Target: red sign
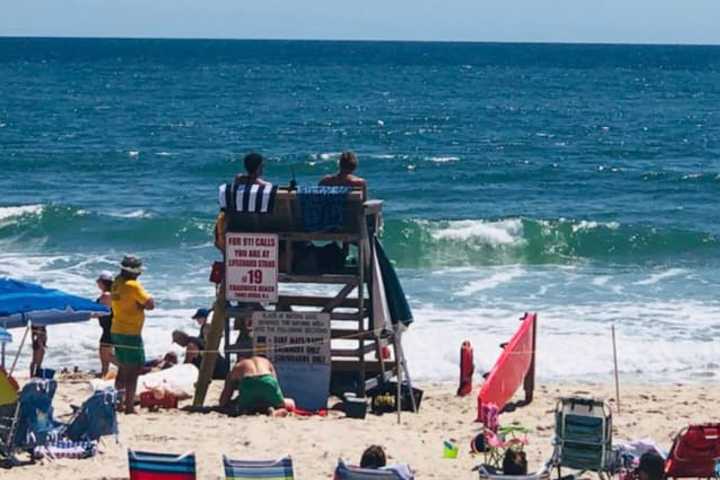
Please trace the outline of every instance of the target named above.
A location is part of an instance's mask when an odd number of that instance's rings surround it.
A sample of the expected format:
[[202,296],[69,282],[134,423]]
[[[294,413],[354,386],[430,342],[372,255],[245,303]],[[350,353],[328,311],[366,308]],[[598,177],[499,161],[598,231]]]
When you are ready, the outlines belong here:
[[277,234],[253,233],[228,233],[226,237],[226,296],[228,300],[246,302],[272,303],[278,301],[278,253],[279,239]]

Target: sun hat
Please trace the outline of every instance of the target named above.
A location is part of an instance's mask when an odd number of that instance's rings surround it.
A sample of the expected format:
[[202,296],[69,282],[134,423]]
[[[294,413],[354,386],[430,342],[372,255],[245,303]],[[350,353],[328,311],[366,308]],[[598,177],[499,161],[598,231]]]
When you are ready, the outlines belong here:
[[142,261],[138,258],[131,255],[126,255],[122,260],[120,266],[121,270],[134,274],[141,274],[143,271],[142,265]]
[[113,282],[113,275],[110,271],[106,270],[102,270],[104,271],[101,271],[97,278],[98,281],[102,280],[103,281]]

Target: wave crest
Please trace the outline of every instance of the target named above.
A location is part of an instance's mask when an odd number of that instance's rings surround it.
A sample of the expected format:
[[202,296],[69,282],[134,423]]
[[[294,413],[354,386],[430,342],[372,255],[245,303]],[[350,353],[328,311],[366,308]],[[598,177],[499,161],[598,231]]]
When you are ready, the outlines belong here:
[[624,263],[658,261],[686,256],[714,254],[720,256],[720,240],[709,233],[670,229],[660,229],[654,226],[565,219],[541,220],[517,217],[497,220],[478,219],[474,220],[438,221],[417,220],[391,221],[386,225],[384,240],[392,256],[401,267],[432,267],[516,264],[566,264],[587,261],[596,261]]

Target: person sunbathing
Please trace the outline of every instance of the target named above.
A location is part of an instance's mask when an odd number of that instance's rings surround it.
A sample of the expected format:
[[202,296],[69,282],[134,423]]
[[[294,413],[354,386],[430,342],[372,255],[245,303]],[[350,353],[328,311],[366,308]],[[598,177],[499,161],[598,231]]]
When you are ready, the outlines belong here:
[[387,463],[385,451],[382,446],[376,445],[372,445],[363,452],[360,463],[360,468],[373,469],[379,469],[385,467]]
[[[228,375],[220,399],[220,407],[233,413],[242,414],[265,413],[272,416],[283,416],[294,407],[294,401],[284,398],[272,363],[266,358],[258,356],[238,360]],[[232,396],[235,391],[239,394],[232,400]]]
[[346,151],[341,154],[338,164],[339,170],[337,174],[325,176],[319,183],[320,186],[345,186],[353,188],[360,188],[363,192],[363,198],[367,199],[367,181],[359,176],[353,175],[358,166],[358,160],[356,154],[350,151]]
[[640,458],[639,465],[637,469],[638,479],[641,480],[663,480],[665,477],[664,470],[665,472],[665,461],[661,456],[654,452],[645,452]]
[[146,361],[143,367],[140,371],[140,375],[142,375],[153,372],[169,369],[178,364],[178,358],[176,352],[168,352],[162,357],[157,358]]
[[395,464],[387,465],[387,457],[385,451],[382,446],[376,445],[372,445],[363,452],[360,463],[360,467],[364,469],[375,469],[388,470],[394,472],[396,477],[400,480],[412,480],[414,476],[408,465],[400,464]]

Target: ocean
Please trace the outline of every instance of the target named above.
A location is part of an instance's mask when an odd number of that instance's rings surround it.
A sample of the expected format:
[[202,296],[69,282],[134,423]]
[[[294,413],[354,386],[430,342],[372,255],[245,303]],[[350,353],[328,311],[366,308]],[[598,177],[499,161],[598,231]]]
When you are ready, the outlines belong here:
[[[128,252],[141,256],[148,268],[142,279],[159,306],[148,314],[145,336],[148,354],[157,356],[170,349],[170,331],[175,328],[195,329],[190,314],[213,301],[208,266],[219,257],[211,242],[217,187],[242,169],[242,155],[255,149],[268,157],[265,178],[286,185],[294,169],[299,183],[312,183],[334,170],[340,152],[350,148],[360,156],[359,174],[368,179],[371,196],[385,201],[384,245],[398,268],[416,318],[404,338],[411,372],[416,381],[456,380],[461,341],[472,340],[479,372],[489,369],[525,311],[539,312],[538,375],[542,380],[612,381],[611,324],[617,328],[620,371],[632,381],[711,382],[720,375],[720,207],[720,47],[673,46],[271,41],[44,39],[1,38],[0,53],[0,274],[33,281],[94,298],[96,273],[111,268]],[[47,366],[75,365],[97,369],[98,324],[93,322],[50,328]]]

